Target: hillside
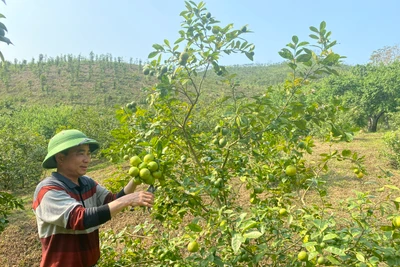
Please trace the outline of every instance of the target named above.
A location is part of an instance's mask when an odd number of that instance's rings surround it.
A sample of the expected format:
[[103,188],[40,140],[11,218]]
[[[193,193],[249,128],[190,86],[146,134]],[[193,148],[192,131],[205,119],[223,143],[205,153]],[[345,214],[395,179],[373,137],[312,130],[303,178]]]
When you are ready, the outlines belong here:
[[[142,101],[142,88],[150,87],[157,82],[155,77],[144,76],[142,72],[144,63],[137,61],[127,63],[118,58],[114,58],[110,55],[92,55],[88,58],[80,56],[66,55],[54,58],[47,58],[40,55],[38,60],[11,63],[7,61],[0,69],[0,106],[6,107],[12,103],[28,105],[35,104],[52,105],[60,103],[71,105],[88,105],[113,107],[115,105],[123,105],[133,100]],[[278,63],[279,64],[261,65],[256,64],[228,66],[227,68],[230,73],[235,73],[242,86],[249,94],[258,92],[269,86],[281,83],[287,78],[288,68],[286,64]],[[219,78],[210,71],[207,89],[212,93]]]

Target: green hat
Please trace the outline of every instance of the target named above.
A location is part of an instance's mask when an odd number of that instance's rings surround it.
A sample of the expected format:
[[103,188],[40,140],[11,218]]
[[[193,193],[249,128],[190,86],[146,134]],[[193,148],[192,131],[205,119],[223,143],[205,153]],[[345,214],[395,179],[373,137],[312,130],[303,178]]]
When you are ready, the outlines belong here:
[[99,144],[96,140],[88,138],[85,134],[80,131],[76,130],[63,130],[51,138],[48,145],[48,152],[42,164],[43,167],[47,169],[56,168],[57,164],[54,156],[59,153],[65,150],[79,145],[88,144],[91,152],[92,152],[99,148]]

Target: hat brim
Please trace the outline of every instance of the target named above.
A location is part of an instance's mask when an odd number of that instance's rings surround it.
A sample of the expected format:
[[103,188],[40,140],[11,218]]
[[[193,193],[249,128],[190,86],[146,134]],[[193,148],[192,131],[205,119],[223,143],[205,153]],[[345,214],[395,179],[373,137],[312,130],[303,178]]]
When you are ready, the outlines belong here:
[[96,140],[88,138],[77,138],[75,139],[67,141],[69,142],[64,142],[59,145],[55,147],[50,151],[49,151],[44,160],[42,163],[43,168],[49,169],[56,168],[57,168],[57,163],[54,156],[58,153],[70,148],[81,145],[89,145],[89,148],[91,152],[95,151],[99,148],[99,144]]

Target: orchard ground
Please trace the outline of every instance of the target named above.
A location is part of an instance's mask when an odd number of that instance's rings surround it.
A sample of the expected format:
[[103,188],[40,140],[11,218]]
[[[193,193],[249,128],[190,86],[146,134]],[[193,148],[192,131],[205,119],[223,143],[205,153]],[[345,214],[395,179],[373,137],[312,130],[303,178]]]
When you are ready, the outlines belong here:
[[[365,156],[365,165],[368,172],[362,179],[357,178],[356,174],[353,173],[353,166],[346,162],[342,162],[334,161],[330,162],[330,170],[326,176],[329,200],[333,206],[340,201],[355,196],[355,191],[368,191],[378,198],[386,198],[386,192],[381,193],[377,191],[382,185],[388,184],[387,180],[377,177],[383,175],[382,170],[389,171],[394,175],[390,178],[391,184],[400,187],[400,171],[393,169],[383,154],[385,147],[383,140],[383,133],[358,133],[353,142],[347,143],[343,142],[330,144],[317,142],[312,157],[307,159],[317,162],[321,153],[329,153],[329,151],[349,149]],[[31,207],[31,200],[34,188],[25,188],[22,192],[16,194],[25,201],[25,210],[21,211],[15,211],[9,218],[10,224],[0,236],[0,266],[39,266],[41,254],[41,249],[37,234],[36,222]],[[142,209],[137,209],[133,211],[128,211],[118,214],[118,216],[102,226],[100,231],[105,231],[111,228],[115,233],[129,225],[135,225],[147,220],[149,221],[153,220],[149,212]],[[97,165],[93,165],[88,175],[101,183],[108,177],[114,176],[121,172],[126,172],[129,166],[118,167],[105,162]],[[242,194],[244,197],[238,199],[241,205],[250,205],[249,194]],[[308,203],[319,200],[313,199],[312,194],[304,200]],[[246,190],[244,186],[241,186],[240,181],[237,181],[237,190]],[[147,238],[146,236],[142,236],[132,235],[132,238]],[[139,188],[146,189],[143,184]],[[154,221],[155,225],[161,225],[156,221]],[[388,220],[387,225],[391,224]],[[386,217],[381,219],[385,221]]]

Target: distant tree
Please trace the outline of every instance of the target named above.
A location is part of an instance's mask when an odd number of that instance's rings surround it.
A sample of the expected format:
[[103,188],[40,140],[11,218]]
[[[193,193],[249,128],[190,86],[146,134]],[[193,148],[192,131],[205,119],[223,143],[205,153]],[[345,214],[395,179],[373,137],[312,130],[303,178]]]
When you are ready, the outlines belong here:
[[45,88],[46,88],[47,80],[47,76],[46,78],[45,74],[41,74],[40,77],[40,82],[42,90],[42,91],[46,91]]
[[373,52],[370,58],[371,64],[376,65],[382,64],[387,65],[392,63],[397,60],[400,60],[400,47],[397,43],[397,45],[391,46],[386,46]]
[[378,123],[384,114],[391,112],[395,112],[398,105],[398,100],[400,96],[400,61],[385,65],[375,65],[371,64],[363,65],[358,65],[354,67],[349,71],[344,73],[339,77],[332,76],[322,81],[316,88],[318,92],[318,97],[323,99],[336,98],[338,97],[343,100],[346,106],[351,107],[358,111],[353,114],[355,122],[356,120],[361,127],[367,126],[369,132],[376,132],[378,128]]

